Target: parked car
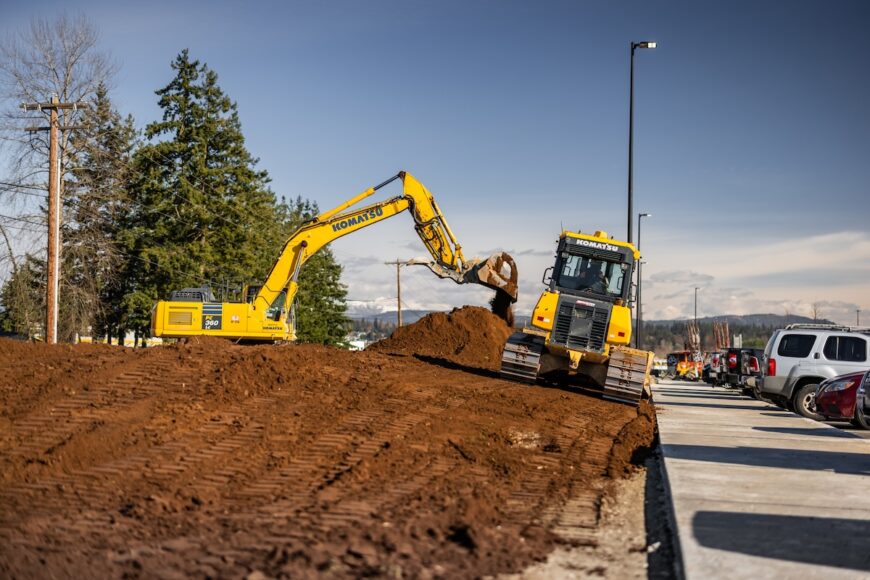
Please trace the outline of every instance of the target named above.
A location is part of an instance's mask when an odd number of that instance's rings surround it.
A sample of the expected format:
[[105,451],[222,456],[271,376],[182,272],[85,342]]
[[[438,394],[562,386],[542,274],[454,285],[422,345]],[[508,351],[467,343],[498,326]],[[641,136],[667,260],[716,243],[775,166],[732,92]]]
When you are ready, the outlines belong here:
[[716,385],[720,383],[721,368],[721,359],[722,353],[718,352],[710,352],[704,357],[708,364],[705,364],[702,377],[704,381],[712,385]]
[[752,348],[742,348],[730,347],[724,351],[724,365],[722,382],[726,387],[744,390],[751,389],[761,374],[761,361],[763,357],[763,350]]
[[[860,372],[837,376],[822,382],[817,389],[814,403],[815,411],[825,419],[830,420],[842,420],[849,421],[859,427],[870,429],[870,420],[865,414],[863,396],[866,391],[866,386],[870,384],[870,372]],[[858,405],[858,391],[861,386],[865,386],[862,396],[862,405]]]
[[818,386],[824,380],[845,374],[870,370],[868,358],[868,343],[870,339],[870,329],[818,324],[792,324],[783,329],[775,330],[764,351],[762,365],[763,376],[757,382],[756,395],[811,418],[820,418],[815,412],[814,401]]
[[862,428],[870,430],[870,372],[868,372],[859,386],[856,393],[856,410],[855,419],[857,424]]

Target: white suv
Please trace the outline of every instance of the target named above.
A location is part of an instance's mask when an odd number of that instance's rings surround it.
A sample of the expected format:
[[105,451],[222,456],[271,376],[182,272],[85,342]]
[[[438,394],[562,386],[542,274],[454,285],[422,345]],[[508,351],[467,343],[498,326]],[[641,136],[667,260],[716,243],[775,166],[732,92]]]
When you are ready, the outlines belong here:
[[759,396],[811,418],[820,418],[815,412],[814,400],[816,388],[823,380],[848,373],[870,370],[868,357],[870,342],[870,329],[818,324],[792,324],[773,333],[764,351],[764,374],[757,387]]

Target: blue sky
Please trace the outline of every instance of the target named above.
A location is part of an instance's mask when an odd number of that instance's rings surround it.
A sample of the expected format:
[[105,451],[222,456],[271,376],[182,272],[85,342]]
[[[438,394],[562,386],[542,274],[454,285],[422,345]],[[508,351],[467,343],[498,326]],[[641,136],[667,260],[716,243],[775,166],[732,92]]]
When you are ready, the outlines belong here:
[[[140,126],[159,117],[154,91],[171,80],[170,62],[183,47],[218,72],[222,88],[237,102],[249,148],[272,177],[276,194],[313,198],[325,209],[405,168],[432,190],[469,255],[504,249],[517,253],[522,279],[520,310],[531,308],[560,227],[625,236],[629,41],[656,40],[659,48],[636,53],[635,134],[635,209],[653,213],[643,226],[646,319],[691,316],[695,285],[703,288],[699,314],[809,312],[811,302],[823,303],[822,315],[850,323],[870,290],[870,116],[866,102],[870,89],[865,42],[870,12],[868,2],[658,2],[372,1],[315,2],[76,2],[101,32],[102,45],[121,65],[113,95],[121,111],[133,114]],[[392,308],[393,272],[381,262],[424,254],[405,215],[334,243],[355,307]],[[403,292],[408,307],[447,307],[486,300],[486,293],[408,271]],[[3,2],[0,33],[26,26],[31,16],[72,9],[64,2]]]

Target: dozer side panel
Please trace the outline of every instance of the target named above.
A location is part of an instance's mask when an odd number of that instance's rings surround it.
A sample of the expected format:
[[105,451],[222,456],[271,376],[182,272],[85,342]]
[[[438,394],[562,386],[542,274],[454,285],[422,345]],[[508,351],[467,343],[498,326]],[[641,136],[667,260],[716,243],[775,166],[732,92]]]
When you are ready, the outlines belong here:
[[537,328],[548,331],[552,330],[553,325],[556,318],[559,294],[554,292],[543,291],[533,311],[531,319],[531,325]]
[[608,328],[607,343],[614,345],[626,345],[630,344],[632,334],[631,311],[629,307],[614,305],[612,309],[609,327]]

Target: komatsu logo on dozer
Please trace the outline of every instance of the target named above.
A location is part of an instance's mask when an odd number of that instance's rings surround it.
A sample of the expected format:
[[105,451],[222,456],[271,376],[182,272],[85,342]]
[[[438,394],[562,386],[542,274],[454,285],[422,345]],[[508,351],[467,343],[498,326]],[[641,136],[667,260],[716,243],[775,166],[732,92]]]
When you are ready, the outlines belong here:
[[597,249],[611,251],[615,252],[619,251],[619,247],[610,244],[575,238],[573,243],[580,245]]
[[383,209],[379,207],[368,211],[368,212],[355,216],[349,218],[336,223],[332,224],[333,231],[339,231],[358,224],[363,223],[380,216],[383,215]]

